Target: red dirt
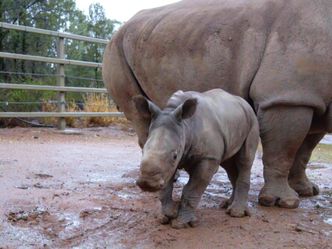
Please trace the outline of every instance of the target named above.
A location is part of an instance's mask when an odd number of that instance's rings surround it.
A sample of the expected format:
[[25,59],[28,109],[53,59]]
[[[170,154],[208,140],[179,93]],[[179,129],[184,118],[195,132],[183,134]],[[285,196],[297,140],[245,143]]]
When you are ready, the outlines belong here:
[[[230,183],[222,169],[216,174],[204,195],[197,212],[201,220],[199,227],[178,230],[159,224],[160,205],[156,194],[141,192],[135,185],[141,153],[133,134],[115,127],[99,129],[86,129],[79,135],[64,135],[52,129],[0,129],[0,248],[247,248],[332,248],[332,166],[313,164],[308,171],[311,178],[320,185],[322,192],[319,196],[303,199],[300,208],[293,210],[274,208],[265,208],[257,205],[258,192],[263,183],[261,159],[257,156],[252,174],[252,185],[250,193],[251,218],[230,218],[218,205],[231,193]],[[179,198],[180,191],[187,178],[183,172],[176,186],[175,197]]]

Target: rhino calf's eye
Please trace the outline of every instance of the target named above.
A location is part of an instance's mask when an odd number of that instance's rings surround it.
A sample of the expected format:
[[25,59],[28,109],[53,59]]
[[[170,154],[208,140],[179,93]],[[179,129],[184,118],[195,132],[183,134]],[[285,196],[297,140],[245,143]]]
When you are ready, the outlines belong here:
[[174,152],[173,155],[173,160],[175,161],[177,158],[177,152]]

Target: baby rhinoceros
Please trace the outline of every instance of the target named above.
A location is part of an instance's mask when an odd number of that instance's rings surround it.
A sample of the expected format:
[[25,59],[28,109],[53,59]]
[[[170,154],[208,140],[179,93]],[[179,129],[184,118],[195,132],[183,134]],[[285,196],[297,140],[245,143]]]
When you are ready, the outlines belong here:
[[[233,187],[232,196],[224,203],[228,214],[235,217],[241,217],[249,214],[247,203],[250,184],[250,173],[258,143],[259,137],[258,123],[254,112],[249,104],[241,98],[230,94],[220,89],[215,89],[201,93],[190,91],[186,92],[178,91],[171,96],[167,103],[166,107],[162,110],[156,105],[142,96],[136,96],[133,100],[138,112],[151,120],[147,141],[144,146],[140,168],[140,176],[136,184],[144,191],[160,191],[160,199],[162,207],[163,223],[170,223],[173,228],[179,228],[196,225],[198,221],[195,215],[195,210],[201,198],[211,179],[221,165],[226,171]],[[183,188],[181,200],[179,203],[172,200],[173,184],[177,169],[185,169],[189,175],[189,181]]]

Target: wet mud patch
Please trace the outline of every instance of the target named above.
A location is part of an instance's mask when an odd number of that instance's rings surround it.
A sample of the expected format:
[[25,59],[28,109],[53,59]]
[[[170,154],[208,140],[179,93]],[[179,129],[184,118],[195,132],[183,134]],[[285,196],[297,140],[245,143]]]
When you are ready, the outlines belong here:
[[11,166],[17,162],[17,160],[0,160],[0,166]]
[[37,173],[33,175],[35,176],[34,177],[38,179],[46,179],[54,177],[53,176],[48,174],[42,173]]
[[44,219],[45,217],[50,215],[48,211],[45,209],[40,207],[36,207],[31,210],[27,210],[11,211],[5,216],[7,216],[7,220],[13,225],[18,225],[16,224],[23,225],[34,225],[40,223],[40,221]]
[[324,169],[325,169],[332,166],[332,164],[319,162],[310,162],[308,165],[308,170]]
[[[122,131],[113,128],[84,131],[78,136],[68,136],[54,132],[38,131],[39,139],[33,139],[36,133],[35,129],[11,130],[9,135],[0,133],[4,137],[0,142],[0,159],[7,162],[0,166],[1,183],[0,188],[0,248],[74,248],[78,249],[111,248],[239,248],[247,249],[268,248],[331,248],[332,242],[332,184],[331,180],[332,168],[327,162],[312,161],[308,171],[310,179],[320,186],[321,192],[318,196],[302,199],[300,208],[293,210],[258,206],[257,197],[263,183],[261,156],[257,155],[251,177],[251,188],[249,194],[249,206],[253,216],[242,218],[231,218],[219,207],[223,200],[231,196],[232,188],[225,172],[222,168],[216,173],[202,198],[197,212],[200,222],[199,227],[180,230],[174,230],[168,225],[160,225],[160,205],[157,193],[143,193],[135,184],[139,171],[138,167],[141,153],[137,144],[137,138]],[[183,171],[175,185],[174,198],[179,200],[183,186],[188,180],[188,175]]]

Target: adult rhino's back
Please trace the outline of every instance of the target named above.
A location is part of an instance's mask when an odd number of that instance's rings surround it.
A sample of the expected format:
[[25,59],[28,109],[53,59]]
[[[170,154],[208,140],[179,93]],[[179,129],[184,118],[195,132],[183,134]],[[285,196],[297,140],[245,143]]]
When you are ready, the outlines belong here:
[[177,89],[202,91],[219,87],[247,98],[250,84],[259,66],[261,57],[264,51],[265,43],[271,24],[282,5],[259,0],[256,5],[240,1],[184,1],[164,7],[140,12],[135,16],[119,31],[118,36],[122,38],[118,48],[123,49],[125,58],[138,83],[146,95],[160,104],[164,104],[167,98]]
[[[293,0],[289,1],[271,0],[237,1],[232,0],[226,1],[198,1],[185,1],[159,8],[140,12],[129,21],[117,34],[115,45],[120,50],[136,81],[143,93],[160,104],[164,104],[166,99],[177,89],[202,91],[218,87],[248,99],[253,98],[258,102],[264,101],[279,94],[284,96],[278,100],[274,99],[269,102],[286,101],[291,96],[286,96],[283,91],[298,88],[298,81],[300,77],[309,79],[304,88],[314,92],[318,81],[325,85],[330,84],[332,59],[330,54],[332,43],[331,19],[332,1],[326,1]],[[273,75],[279,73],[285,75],[280,78],[276,77],[273,83],[263,80],[254,85],[254,92],[249,92],[251,85],[262,71],[268,71]],[[331,93],[322,100],[312,96],[307,98],[308,105],[320,106],[331,99]],[[270,60],[276,60],[265,63],[268,67],[261,68],[262,63]],[[285,69],[283,73],[283,65],[287,65],[291,70]],[[316,98],[316,102],[309,101],[312,97]],[[274,96],[268,96],[273,89]],[[326,96],[326,86],[322,94]],[[106,84],[118,84],[111,81]]]

